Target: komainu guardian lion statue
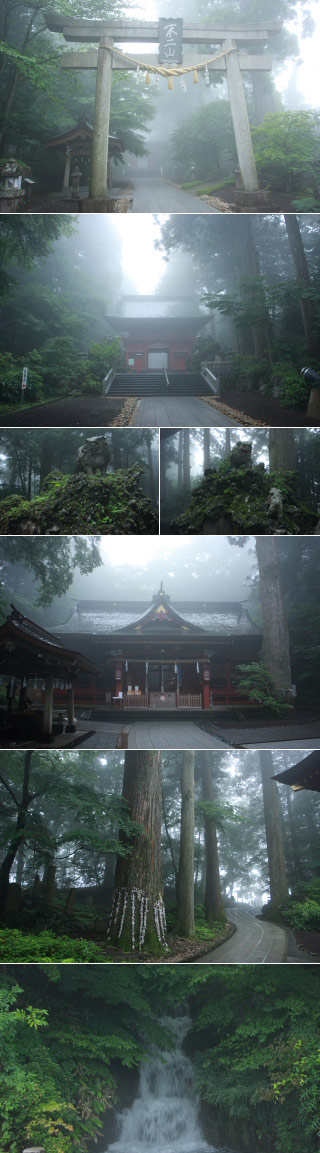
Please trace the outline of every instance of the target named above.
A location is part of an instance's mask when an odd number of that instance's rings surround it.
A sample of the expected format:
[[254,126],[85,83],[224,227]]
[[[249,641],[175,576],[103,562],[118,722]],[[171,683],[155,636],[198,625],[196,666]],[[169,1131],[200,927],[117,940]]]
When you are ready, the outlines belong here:
[[76,473],[83,472],[89,476],[93,476],[99,471],[106,472],[111,455],[109,447],[104,436],[96,436],[88,439],[78,450],[75,471]]

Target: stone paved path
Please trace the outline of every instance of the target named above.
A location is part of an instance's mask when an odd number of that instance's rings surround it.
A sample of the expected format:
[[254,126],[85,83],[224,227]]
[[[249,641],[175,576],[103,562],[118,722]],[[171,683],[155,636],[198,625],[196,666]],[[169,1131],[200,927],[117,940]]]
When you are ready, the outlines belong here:
[[225,749],[226,745],[213,735],[207,734],[191,721],[163,721],[156,719],[152,720],[134,722],[130,727],[128,735],[128,749],[163,749],[167,748],[180,749]]
[[214,427],[239,427],[239,422],[227,418],[222,412],[206,404],[197,398],[169,397],[152,397],[141,399],[136,407],[131,425],[145,427],[201,427],[205,426]]
[[137,213],[151,212],[178,213],[217,213],[216,209],[208,205],[195,196],[192,196],[189,192],[183,191],[168,183],[159,176],[151,177],[147,173],[134,177],[134,186],[132,212]]

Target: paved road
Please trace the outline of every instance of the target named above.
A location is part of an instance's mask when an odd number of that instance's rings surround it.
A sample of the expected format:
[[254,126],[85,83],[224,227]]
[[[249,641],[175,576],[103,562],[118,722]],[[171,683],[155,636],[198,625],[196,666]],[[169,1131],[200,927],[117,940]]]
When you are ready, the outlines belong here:
[[250,963],[271,964],[287,963],[292,964],[319,963],[320,959],[297,949],[293,933],[273,923],[255,918],[256,910],[236,912],[234,908],[226,910],[229,920],[236,925],[237,931],[231,938],[216,949],[195,962],[199,964],[213,963],[218,964]]
[[227,912],[231,922],[236,925],[237,931],[230,939],[213,951],[196,962],[200,964],[213,963],[217,964],[232,963],[284,963],[287,959],[287,940],[286,931],[281,927],[268,922],[256,919],[254,914],[247,911],[239,913],[231,909]]
[[135,186],[133,196],[133,205],[131,210],[135,213],[156,212],[173,213],[217,213],[217,210],[203,202],[199,198],[179,189],[163,180],[160,176],[152,177],[146,174],[139,176],[134,176],[134,182]]
[[191,427],[215,426],[226,427],[238,427],[238,423],[226,417],[221,411],[206,404],[197,398],[169,397],[154,397],[152,398],[144,398],[139,401],[132,420],[132,425],[146,427],[178,427],[182,426]]
[[152,719],[144,721],[136,721],[130,727],[128,735],[128,749],[163,749],[167,748],[180,749],[225,749],[226,745],[217,738],[204,732],[194,723],[190,721],[162,721],[158,719]]

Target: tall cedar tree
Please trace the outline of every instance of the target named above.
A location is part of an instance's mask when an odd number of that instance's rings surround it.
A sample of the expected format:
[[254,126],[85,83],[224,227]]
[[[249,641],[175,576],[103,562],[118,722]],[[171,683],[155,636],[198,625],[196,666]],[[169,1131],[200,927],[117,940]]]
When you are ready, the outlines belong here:
[[128,852],[126,857],[118,856],[115,877],[115,887],[109,927],[109,938],[111,943],[127,951],[144,948],[152,952],[159,951],[164,943],[161,868],[161,813],[162,777],[161,752],[126,752],[122,796],[131,818],[140,825],[141,831],[129,837],[124,831],[120,835],[121,844]]
[[272,778],[273,774],[273,765],[272,754],[268,751],[263,751],[259,753],[263,795],[264,814],[268,859],[268,865],[270,885],[270,896],[272,905],[277,908],[287,901],[289,897],[282,831],[282,820],[278,786]]
[[[219,856],[216,826],[212,817],[206,814],[204,827],[205,835],[205,872],[206,876],[205,895],[205,916],[209,925],[218,920],[225,920],[225,915],[222,900],[219,867]],[[214,804],[214,790],[212,774],[212,755],[207,751],[203,751],[202,756],[201,776],[203,801],[212,805]]]
[[175,930],[179,936],[189,938],[193,937],[195,932],[194,913],[194,759],[195,755],[193,751],[188,751],[183,754],[181,789],[181,823],[180,846],[177,891],[177,908]]
[[289,640],[289,633],[282,593],[277,539],[270,537],[256,537],[256,548],[259,570],[260,586],[264,626],[264,638],[263,645],[264,661],[273,680],[276,690],[289,702],[292,681]]

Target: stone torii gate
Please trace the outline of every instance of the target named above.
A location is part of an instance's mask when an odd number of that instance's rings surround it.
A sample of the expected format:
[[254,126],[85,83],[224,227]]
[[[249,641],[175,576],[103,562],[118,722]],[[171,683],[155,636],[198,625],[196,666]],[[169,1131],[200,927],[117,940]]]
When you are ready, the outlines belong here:
[[[61,32],[67,42],[98,44],[98,49],[90,48],[87,52],[73,51],[63,54],[62,67],[66,69],[88,69],[97,71],[94,128],[89,199],[82,204],[85,211],[106,211],[108,147],[112,70],[137,70],[139,64],[120,52],[114,45],[121,43],[159,43],[159,26],[157,22],[118,21],[114,22],[69,17],[63,14],[44,13],[48,29],[55,33]],[[209,26],[198,24],[184,24],[182,42],[188,45],[219,46],[219,58],[208,65],[209,70],[224,71],[226,76],[242,184],[237,198],[246,206],[268,203],[269,194],[259,188],[242,77],[242,72],[254,72],[272,69],[272,58],[265,53],[264,48],[270,36],[279,32],[282,26],[280,21],[270,21],[243,26]],[[184,58],[182,67],[203,68],[207,58],[199,53]],[[159,65],[159,57],[155,55],[142,55],[140,65],[146,69]],[[255,55],[246,48],[257,43],[261,45],[261,55]]]

